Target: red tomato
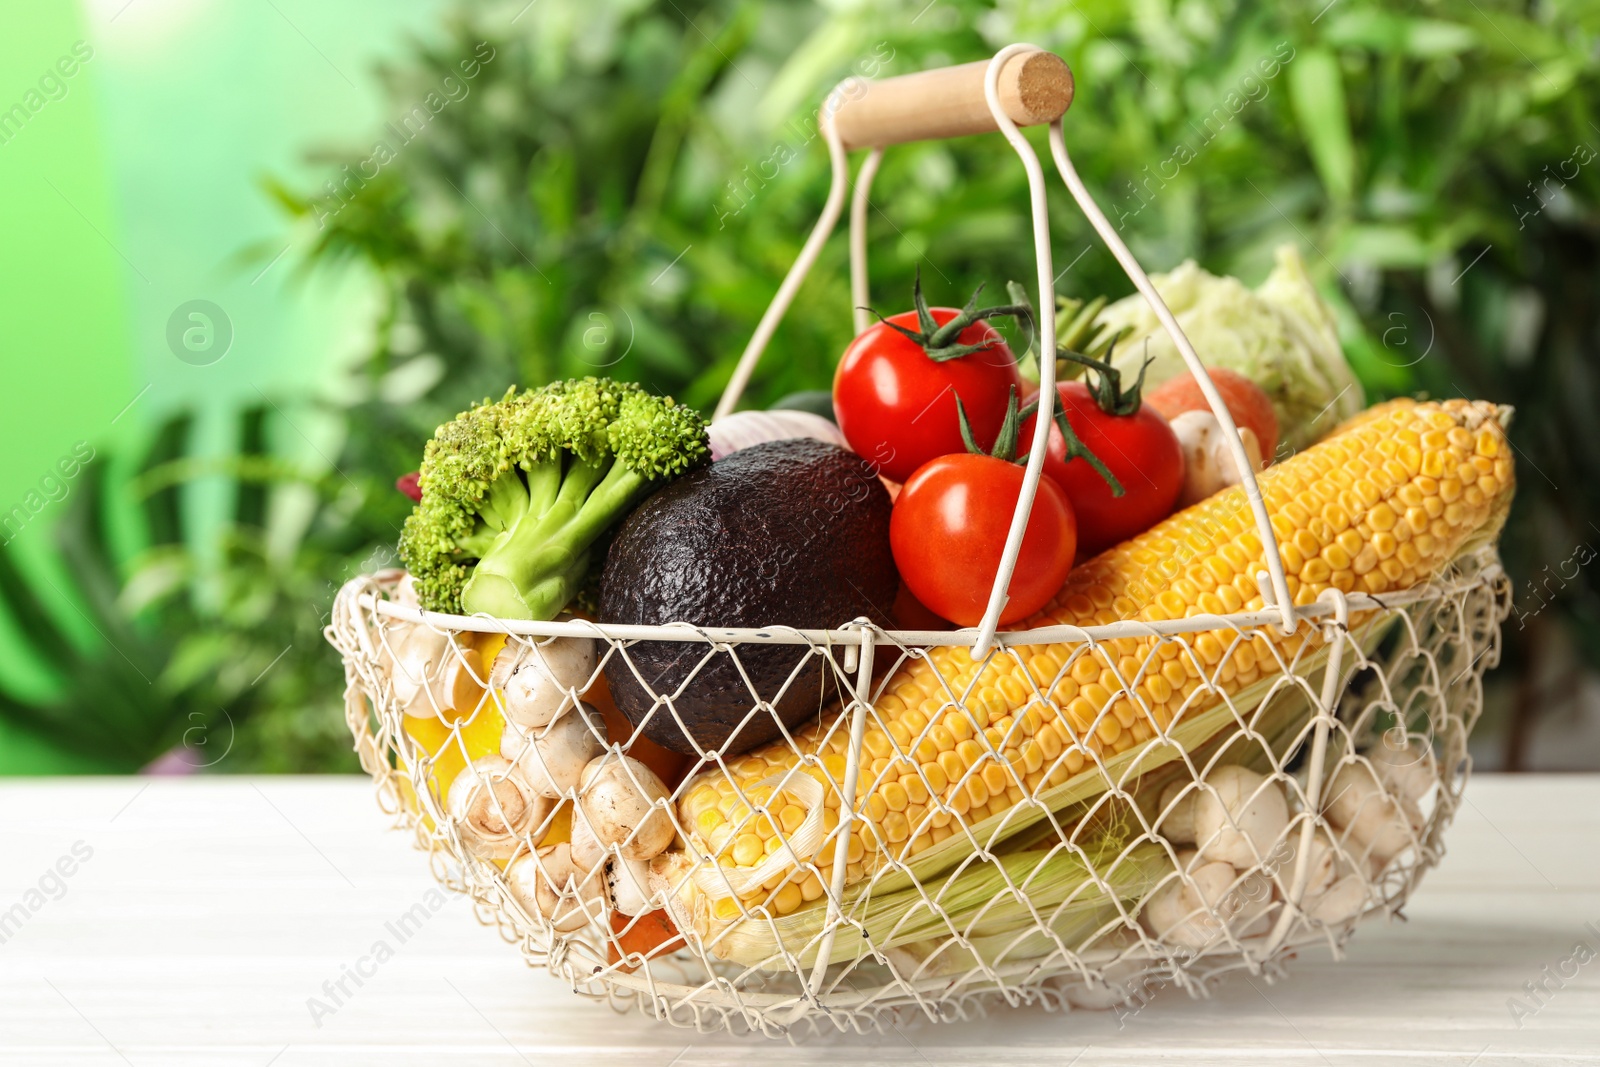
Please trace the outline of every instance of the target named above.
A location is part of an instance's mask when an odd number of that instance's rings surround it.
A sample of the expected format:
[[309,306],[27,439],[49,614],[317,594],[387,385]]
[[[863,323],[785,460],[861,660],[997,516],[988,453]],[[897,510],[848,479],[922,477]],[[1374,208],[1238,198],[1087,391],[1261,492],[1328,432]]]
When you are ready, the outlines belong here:
[[[1269,463],[1274,459],[1279,435],[1278,421],[1267,393],[1251,379],[1225,368],[1209,368],[1208,372],[1237,426],[1253,430],[1264,459]],[[1211,408],[1192,372],[1186,372],[1145,393],[1144,402],[1170,420],[1187,411],[1198,410],[1210,412]]]
[[[963,451],[955,397],[960,396],[976,441],[986,449],[992,445],[1003,420],[1010,388],[1023,386],[1013,354],[998,332],[981,318],[960,331],[953,344],[968,345],[989,344],[987,348],[940,362],[932,359],[921,345],[880,321],[851,342],[837,369],[833,393],[838,424],[853,450],[878,466],[880,474],[900,483],[933,458]],[[891,316],[887,322],[918,331],[916,311]],[[930,309],[935,322],[942,325],[959,315],[958,309],[939,307]]]
[[[1096,469],[1082,457],[1067,458],[1066,442],[1057,426],[1052,425],[1044,471],[1070,498],[1079,523],[1078,559],[1086,559],[1156,524],[1171,513],[1182,488],[1184,470],[1180,445],[1168,422],[1152,408],[1142,403],[1132,415],[1112,415],[1102,409],[1086,384],[1076,381],[1057,385],[1061,406],[1072,429],[1084,446],[1102,461],[1121,484],[1125,492],[1119,498]],[[1036,416],[1030,416],[1023,425],[1019,448],[1031,446]]]
[[[891,514],[891,550],[904,583],[925,607],[963,627],[980,623],[1003,555],[1003,550],[1024,477],[1023,467],[994,457],[962,453],[938,457],[915,472],[903,488]],[[1077,523],[1067,495],[1047,477],[1040,480],[1000,621],[1004,625],[1029,617],[1045,606],[1063,585],[1072,565],[1077,543]]]

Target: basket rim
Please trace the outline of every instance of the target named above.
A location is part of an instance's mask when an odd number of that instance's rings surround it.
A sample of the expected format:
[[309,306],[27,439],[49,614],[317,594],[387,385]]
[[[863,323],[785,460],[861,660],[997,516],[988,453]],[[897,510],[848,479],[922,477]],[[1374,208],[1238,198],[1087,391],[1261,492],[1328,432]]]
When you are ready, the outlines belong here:
[[[485,614],[464,616],[405,606],[377,596],[369,585],[392,586],[404,572],[392,569],[352,578],[347,586],[369,586],[356,594],[357,603],[366,611],[407,622],[424,624],[437,629],[541,638],[588,637],[623,643],[648,640],[685,643],[856,646],[869,642],[875,646],[972,647],[983,637],[978,628],[943,631],[885,629],[862,617],[834,629],[808,629],[778,625],[762,627],[710,627],[681,622],[658,625],[606,624],[583,619],[538,621],[501,619]],[[1066,643],[1092,643],[1132,637],[1169,636],[1230,629],[1240,631],[1281,624],[1282,613],[1270,603],[1259,610],[1222,615],[1202,614],[1166,621],[1124,620],[1088,627],[1061,624],[1033,629],[1001,631],[994,636],[997,647]],[[1483,564],[1469,573],[1453,579],[1437,579],[1379,597],[1358,591],[1342,594],[1349,611],[1385,611],[1425,601],[1441,599],[1492,582],[1503,569],[1492,543],[1457,556],[1455,562],[1478,558]],[[1290,609],[1298,624],[1336,614],[1335,597]]]

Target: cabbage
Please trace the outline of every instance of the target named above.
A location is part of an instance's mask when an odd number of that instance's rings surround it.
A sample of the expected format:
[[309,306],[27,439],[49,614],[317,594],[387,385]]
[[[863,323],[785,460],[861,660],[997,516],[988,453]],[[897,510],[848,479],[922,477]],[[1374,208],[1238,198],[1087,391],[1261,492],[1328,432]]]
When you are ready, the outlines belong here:
[[[1297,249],[1287,244],[1277,249],[1275,270],[1253,291],[1234,278],[1213,276],[1188,260],[1171,272],[1151,277],[1204,364],[1231,369],[1252,379],[1266,391],[1278,417],[1282,442],[1297,451],[1317,440],[1365,406],[1362,388],[1346,362],[1337,337],[1333,313],[1313,287]],[[1187,365],[1141,294],[1134,294],[1107,307],[1098,320],[1114,329],[1132,329],[1116,347],[1115,365],[1129,375],[1135,374],[1147,354],[1153,358],[1145,381],[1149,387],[1185,373]]]

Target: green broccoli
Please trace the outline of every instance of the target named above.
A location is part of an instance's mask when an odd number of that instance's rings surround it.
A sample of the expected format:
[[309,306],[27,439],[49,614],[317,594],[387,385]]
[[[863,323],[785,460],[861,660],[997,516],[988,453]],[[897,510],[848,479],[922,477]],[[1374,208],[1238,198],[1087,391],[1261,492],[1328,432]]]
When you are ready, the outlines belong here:
[[422,607],[450,613],[484,613],[501,618],[540,620],[554,618],[586,583],[594,544],[655,484],[689,469],[709,457],[706,425],[698,412],[632,385],[588,376],[518,393],[514,387],[497,403],[487,400],[440,427],[427,445],[419,480],[421,499],[405,523],[399,546],[400,557],[413,575]]

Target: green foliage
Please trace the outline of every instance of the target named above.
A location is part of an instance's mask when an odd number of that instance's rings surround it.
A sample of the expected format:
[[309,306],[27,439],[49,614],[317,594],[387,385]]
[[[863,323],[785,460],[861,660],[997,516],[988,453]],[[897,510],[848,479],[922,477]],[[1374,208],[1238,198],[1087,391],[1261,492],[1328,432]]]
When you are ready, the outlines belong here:
[[[51,696],[31,699],[0,689],[0,716],[107,771],[134,771],[175,749],[174,768],[277,771],[354,770],[355,762],[343,723],[341,686],[329,665],[321,632],[338,578],[394,558],[370,547],[381,534],[353,520],[353,514],[382,515],[383,501],[359,501],[339,475],[297,471],[266,456],[265,411],[257,407],[239,415],[239,455],[222,465],[185,458],[192,420],[181,416],[164,423],[128,485],[115,482],[104,459],[87,466],[54,536],[72,611],[59,618],[42,595],[49,576],[22,573],[9,549],[0,546],[0,599],[32,656],[55,681]],[[266,528],[269,496],[294,483],[314,499],[310,521],[291,552],[273,550]],[[226,478],[231,505],[229,526],[206,537],[188,528],[184,498],[200,475]],[[112,543],[110,516],[120,496],[137,501],[144,533],[141,549],[126,567]],[[197,546],[215,544],[221,555],[216,564],[202,562]],[[79,622],[98,639],[85,644],[72,635]]]
[[[347,145],[321,154],[337,192],[268,183],[272,195],[317,238],[305,273],[355,266],[376,275],[386,294],[374,345],[356,368],[336,412],[351,428],[327,478],[315,480],[316,516],[303,538],[274,557],[255,532],[287,489],[263,487],[231,531],[215,596],[150,622],[149,670],[198,684],[211,671],[292,645],[255,717],[256,743],[279,745],[314,721],[320,732],[277,761],[341,754],[337,667],[303,618],[328,603],[327,586],[391,543],[407,503],[386,486],[417,465],[432,429],[480,397],[560,378],[607,373],[708,410],[822,207],[829,171],[814,119],[827,86],[850,74],[886,75],[981,58],[1011,40],[1030,40],[1065,56],[1078,78],[1066,139],[1091,190],[1149,270],[1168,269],[1187,258],[1254,283],[1267,273],[1276,244],[1296,242],[1339,315],[1346,351],[1373,398],[1409,391],[1512,402],[1522,490],[1504,544],[1512,574],[1550,616],[1596,621],[1595,574],[1560,568],[1600,525],[1600,419],[1592,352],[1600,330],[1597,7],[1565,0],[1529,7],[1496,0],[1351,0],[1248,4],[1219,0],[999,0],[816,5],[798,0],[714,0],[653,5],[632,0],[547,0],[483,15],[471,7],[401,64],[380,72],[397,115],[406,115],[478,56],[466,96],[449,101],[406,144],[390,130],[352,131]],[[919,265],[935,303],[957,304],[978,283],[1035,277],[1023,169],[997,136],[890,149],[869,212],[873,304],[884,313],[903,309]],[[756,406],[798,389],[825,388],[851,331],[843,234],[828,243],[746,393]],[[1060,291],[1083,298],[1132,290],[1062,189],[1052,181],[1052,230]],[[146,732],[145,752],[172,734]]]
[[[322,261],[360,259],[379,270],[391,290],[391,333],[373,357],[380,365],[428,353],[450,367],[434,392],[453,397],[594,370],[595,366],[709,407],[820,209],[828,172],[814,118],[827,86],[848,75],[897,73],[982,57],[1009,40],[1027,39],[1062,53],[1078,76],[1067,141],[1090,188],[1149,269],[1168,269],[1187,257],[1253,282],[1265,274],[1278,243],[1297,243],[1340,316],[1344,344],[1370,394],[1476,395],[1515,404],[1524,479],[1506,549],[1514,574],[1527,581],[1585,541],[1600,512],[1577,488],[1600,477],[1599,387],[1582,354],[1597,333],[1596,147],[1598,8],[1584,4],[1322,2],[1254,5],[1207,0],[1131,4],[949,0],[825,9],[791,0],[658,6],[596,2],[539,5],[510,34],[462,20],[408,68],[384,73],[398,102],[440,79],[482,39],[497,51],[466,101],[446,111],[326,225],[319,247]],[[888,152],[869,213],[874,302],[897,311],[920,264],[936,299],[953,304],[978,282],[1034,277],[1022,168],[1001,141],[993,137],[899,147]],[[797,388],[825,388],[850,331],[842,236],[835,236],[796,301],[747,394],[758,406]],[[1129,285],[1063,191],[1053,197],[1052,224],[1061,290],[1078,296],[1125,295]],[[1563,584],[1565,609],[1592,613],[1596,581],[1588,575]],[[284,193],[286,203],[314,218],[313,198]]]

